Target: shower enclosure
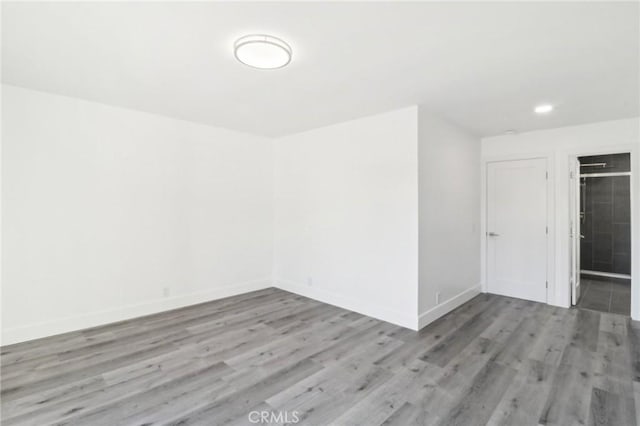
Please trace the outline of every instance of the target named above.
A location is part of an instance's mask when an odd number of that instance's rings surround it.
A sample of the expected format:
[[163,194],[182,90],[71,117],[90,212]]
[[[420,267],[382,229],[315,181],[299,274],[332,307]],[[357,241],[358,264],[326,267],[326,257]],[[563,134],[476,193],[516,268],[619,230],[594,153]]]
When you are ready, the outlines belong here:
[[578,203],[575,210],[578,215],[575,219],[577,223],[576,230],[572,235],[577,246],[575,252],[580,254],[575,259],[579,273],[572,274],[575,291],[572,296],[573,303],[582,308],[626,315],[630,315],[631,283],[631,197],[630,188],[631,182],[630,153],[582,157],[578,158],[579,166],[578,186],[575,191]]
[[630,278],[631,270],[630,162],[630,154],[614,154],[610,155],[584,157],[580,158],[580,193],[581,267],[582,273],[620,278]]

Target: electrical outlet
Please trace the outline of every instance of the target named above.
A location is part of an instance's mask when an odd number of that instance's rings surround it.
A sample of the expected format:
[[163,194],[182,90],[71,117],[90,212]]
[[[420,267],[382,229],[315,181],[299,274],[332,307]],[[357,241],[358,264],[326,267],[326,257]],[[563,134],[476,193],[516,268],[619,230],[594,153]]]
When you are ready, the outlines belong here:
[[164,298],[169,297],[170,293],[170,288],[168,287],[164,287],[163,290],[163,296],[166,297]]

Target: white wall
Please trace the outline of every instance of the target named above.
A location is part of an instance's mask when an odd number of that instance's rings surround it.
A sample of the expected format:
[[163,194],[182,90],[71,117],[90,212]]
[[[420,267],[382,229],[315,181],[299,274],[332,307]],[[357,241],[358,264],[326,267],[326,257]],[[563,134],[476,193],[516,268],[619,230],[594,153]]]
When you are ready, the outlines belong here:
[[[553,261],[550,265],[549,303],[560,306],[568,307],[570,303],[569,280],[569,160],[571,156],[618,152],[632,152],[632,213],[636,223],[632,223],[633,241],[632,275],[634,280],[632,294],[632,317],[640,320],[640,133],[640,118],[597,123],[505,136],[486,138],[482,140],[483,173],[487,161],[491,160],[542,157],[547,158],[550,166],[550,179],[552,180],[554,213],[550,219],[550,236],[553,240]],[[482,236],[482,247],[486,244]],[[481,274],[485,280],[485,271]]]
[[417,325],[417,258],[418,214],[417,161],[417,107],[413,107],[322,128],[277,140],[275,152],[275,206],[275,282],[279,287],[414,329]]
[[[272,272],[273,212],[273,141],[164,117],[3,85],[2,151],[3,259],[2,317],[4,344],[109,322],[269,286]],[[171,294],[164,298],[165,287]]]
[[419,169],[419,310],[421,327],[480,293],[480,182],[478,178],[480,171],[480,140],[460,128],[433,114],[421,106],[419,110],[419,146],[418,151]]
[[124,109],[2,85],[2,244],[2,319],[4,344],[101,324],[261,288],[272,285],[416,330],[477,294],[479,281],[484,280],[484,260],[479,253],[484,245],[481,186],[485,163],[490,160],[537,157],[549,158],[555,210],[550,224],[554,243],[550,303],[568,307],[568,188],[569,156],[632,150],[634,192],[634,284],[632,315],[640,320],[640,205],[640,118],[483,139],[480,147],[477,139],[421,107],[412,107],[272,140]]

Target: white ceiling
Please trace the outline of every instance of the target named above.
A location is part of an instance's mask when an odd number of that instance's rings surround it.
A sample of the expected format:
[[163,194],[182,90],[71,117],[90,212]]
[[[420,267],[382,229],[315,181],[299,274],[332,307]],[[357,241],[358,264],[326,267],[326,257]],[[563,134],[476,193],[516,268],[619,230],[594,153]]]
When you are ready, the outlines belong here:
[[[5,83],[37,89],[268,136],[283,135],[414,104],[423,104],[479,136],[500,134],[509,128],[522,131],[639,116],[639,3],[625,3],[334,3],[190,3],[168,2],[42,3],[4,3],[2,7],[2,78]],[[233,58],[232,43],[241,35],[265,32],[282,38],[291,44],[294,56],[291,65],[281,70],[260,71],[242,65]],[[532,114],[533,105],[543,102],[556,104],[554,114],[542,117]]]

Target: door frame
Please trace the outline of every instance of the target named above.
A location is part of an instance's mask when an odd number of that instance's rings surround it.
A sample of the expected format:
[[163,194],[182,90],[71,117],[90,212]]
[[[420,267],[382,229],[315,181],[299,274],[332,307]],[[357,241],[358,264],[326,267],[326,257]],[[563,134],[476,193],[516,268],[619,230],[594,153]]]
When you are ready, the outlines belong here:
[[580,171],[580,163],[577,157],[569,156],[570,165],[569,188],[569,226],[570,272],[569,283],[571,291],[570,299],[570,303],[573,307],[578,303],[581,291],[580,285],[581,285],[581,238],[581,197],[582,193]]
[[547,236],[546,279],[547,283],[546,300],[546,304],[553,304],[556,290],[554,276],[555,278],[555,231],[554,214],[555,210],[554,177],[554,156],[550,153],[541,153],[528,155],[517,154],[483,158],[481,165],[481,219],[480,223],[481,259],[481,284],[482,292],[488,292],[488,239],[487,234],[488,230],[487,226],[488,216],[488,165],[492,163],[525,160],[544,159],[546,163],[547,175],[546,185],[547,195],[547,205],[546,220],[548,229]]
[[[570,165],[575,158],[586,156],[618,154],[630,154],[630,168],[631,172],[630,181],[630,211],[631,265],[631,304],[630,308],[631,318],[635,320],[640,320],[640,302],[638,299],[640,296],[640,267],[639,244],[640,246],[637,218],[640,208],[638,205],[639,197],[634,196],[640,189],[638,186],[638,174],[640,171],[640,160],[638,157],[640,153],[635,145],[606,148],[591,149],[569,152],[569,160],[567,165],[570,171]],[[567,291],[571,292],[571,287],[569,283]],[[567,173],[567,179],[571,178]],[[569,202],[574,201],[570,198]]]

